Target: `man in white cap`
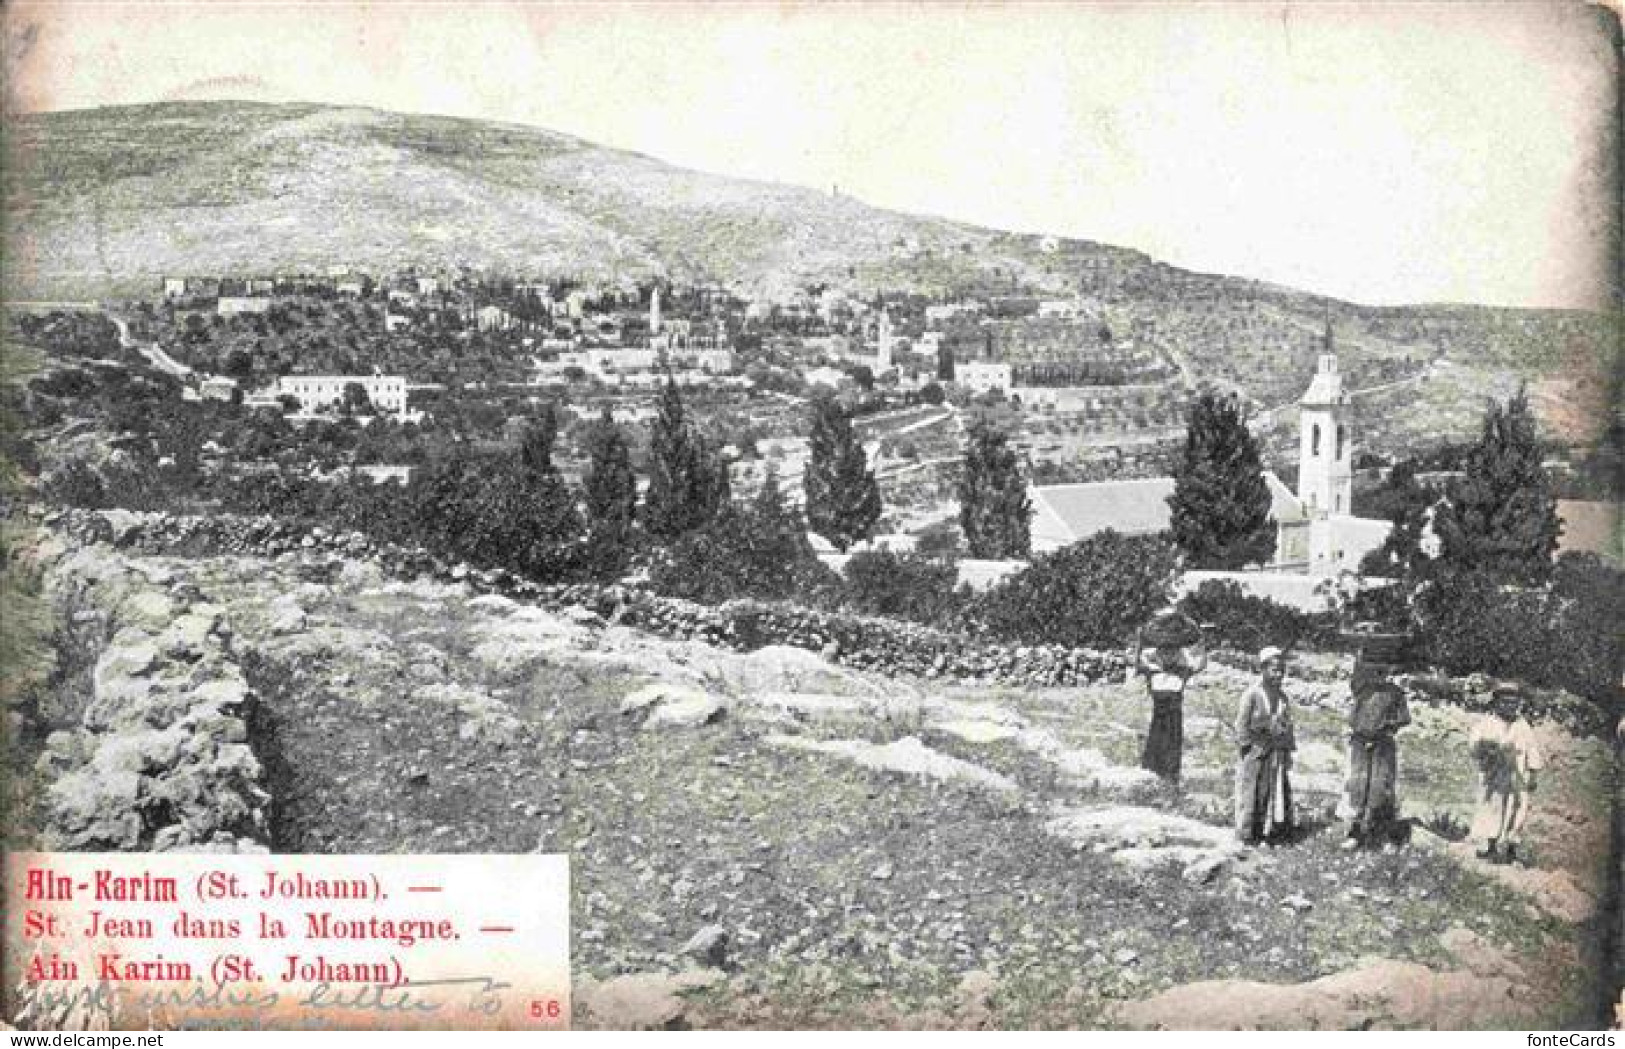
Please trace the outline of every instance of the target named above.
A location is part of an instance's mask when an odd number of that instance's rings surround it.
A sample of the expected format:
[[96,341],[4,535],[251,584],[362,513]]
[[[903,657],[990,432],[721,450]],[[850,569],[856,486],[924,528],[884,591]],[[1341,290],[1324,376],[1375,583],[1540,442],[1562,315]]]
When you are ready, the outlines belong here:
[[1296,741],[1290,704],[1282,688],[1286,663],[1284,651],[1271,645],[1258,653],[1260,679],[1243,695],[1235,727],[1240,757],[1236,778],[1235,821],[1237,837],[1249,844],[1287,839],[1295,828],[1289,774]]

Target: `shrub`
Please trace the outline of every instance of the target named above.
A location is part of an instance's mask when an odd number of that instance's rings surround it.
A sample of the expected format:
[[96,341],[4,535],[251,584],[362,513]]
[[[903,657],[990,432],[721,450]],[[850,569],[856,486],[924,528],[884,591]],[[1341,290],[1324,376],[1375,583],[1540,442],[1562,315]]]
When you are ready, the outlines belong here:
[[1264,646],[1332,648],[1339,645],[1335,619],[1331,614],[1311,615],[1268,599],[1247,593],[1234,581],[1209,579],[1179,601],[1180,611],[1201,623],[1211,625],[1208,638],[1211,643],[1246,651],[1254,651]]
[[807,540],[804,526],[798,516],[774,505],[770,496],[745,507],[730,504],[710,525],[686,534],[656,554],[650,569],[649,584],[656,592],[705,604],[715,604],[739,598],[782,600],[793,595],[803,599],[839,585],[833,574],[818,561]]
[[48,475],[42,483],[42,494],[47,501],[65,506],[93,509],[99,509],[113,505],[109,500],[103,479],[95,469],[81,459],[70,462]]
[[1021,644],[1057,644],[1076,647],[1108,647],[1126,643],[1134,630],[1169,599],[1178,554],[1166,535],[1127,536],[1108,530],[1034,560],[1033,564],[987,592],[965,612],[969,625],[997,638]]
[[1422,590],[1417,599],[1417,610],[1429,659],[1449,673],[1482,673],[1519,679],[1534,685],[1563,688],[1613,710],[1618,701],[1623,656],[1618,627],[1625,612],[1625,572],[1610,567],[1593,556],[1564,555],[1548,587],[1508,587],[1486,572],[1446,573]]
[[953,613],[957,604],[955,592],[958,571],[952,562],[914,554],[900,555],[889,552],[861,552],[851,558],[842,572],[847,606],[860,613],[900,617],[923,623],[939,622]]

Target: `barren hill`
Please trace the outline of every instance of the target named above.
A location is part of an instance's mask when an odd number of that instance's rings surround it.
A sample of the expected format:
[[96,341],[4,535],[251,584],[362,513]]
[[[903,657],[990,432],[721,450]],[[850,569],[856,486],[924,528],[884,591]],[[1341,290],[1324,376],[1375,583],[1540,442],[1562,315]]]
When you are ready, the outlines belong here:
[[348,263],[375,268],[467,262],[520,272],[565,271],[591,276],[650,273],[713,278],[750,288],[853,275],[912,284],[970,276],[978,268],[1021,266],[1019,254],[1003,251],[997,234],[935,219],[901,215],[814,190],[707,175],[532,127],[359,109],[221,102],[164,104],[21,117],[13,129],[6,200],[27,265],[16,277],[20,289],[40,294],[91,294],[147,288],[162,273],[258,271]]

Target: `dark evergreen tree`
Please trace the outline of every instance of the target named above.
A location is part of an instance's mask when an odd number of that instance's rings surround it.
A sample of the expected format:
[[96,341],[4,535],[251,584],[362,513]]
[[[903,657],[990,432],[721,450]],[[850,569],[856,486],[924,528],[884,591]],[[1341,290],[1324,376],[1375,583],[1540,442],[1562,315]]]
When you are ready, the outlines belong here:
[[807,520],[811,529],[843,551],[870,535],[883,510],[878,484],[868,465],[866,454],[846,414],[833,398],[824,397],[814,400],[808,459],[804,472]]
[[613,579],[623,573],[631,558],[637,489],[627,442],[606,406],[595,424],[589,428],[586,438],[589,465],[583,482],[589,542],[588,550],[594,576]]
[[739,525],[739,563],[749,578],[741,590],[754,596],[769,598],[784,598],[792,595],[804,567],[816,558],[806,536],[807,526],[800,513],[786,503],[775,469],[769,464],[761,488],[746,508],[735,516]]
[[557,474],[551,459],[559,430],[556,413],[551,403],[546,403],[526,424],[521,432],[519,444],[519,465],[527,472],[537,477]]
[[652,537],[667,542],[708,524],[726,504],[728,489],[726,469],[687,420],[679,390],[669,375],[661,394],[658,412],[652,428],[650,454],[650,479],[642,516],[645,528]]
[[1383,484],[1366,496],[1356,506],[1356,515],[1389,520],[1394,526],[1380,547],[1367,554],[1360,564],[1360,573],[1409,581],[1425,569],[1428,560],[1423,550],[1423,539],[1438,495],[1417,482],[1415,461],[1407,459],[1394,464]]
[[491,478],[480,485],[483,512],[512,554],[497,561],[542,579],[568,576],[577,569],[583,526],[574,494],[561,478],[551,459],[559,427],[550,405],[522,431],[519,451]]
[[1447,499],[1434,518],[1441,545],[1441,567],[1448,571],[1478,571],[1505,582],[1537,584],[1549,579],[1561,525],[1537,438],[1536,423],[1523,389],[1504,404],[1492,402],[1485,413],[1479,442],[1467,452],[1463,476],[1448,487]]
[[1175,490],[1168,500],[1171,510],[1170,526],[1176,543],[1193,568],[1227,570],[1267,561],[1273,552],[1275,536],[1269,517],[1271,501],[1256,443],[1247,429],[1238,400],[1205,391],[1192,402],[1183,454],[1175,470]]
[[961,527],[971,556],[975,558],[996,559],[1026,558],[1030,553],[1030,527],[1032,507],[1016,453],[1009,447],[1006,435],[982,415],[973,421],[968,432],[968,442],[958,488]]

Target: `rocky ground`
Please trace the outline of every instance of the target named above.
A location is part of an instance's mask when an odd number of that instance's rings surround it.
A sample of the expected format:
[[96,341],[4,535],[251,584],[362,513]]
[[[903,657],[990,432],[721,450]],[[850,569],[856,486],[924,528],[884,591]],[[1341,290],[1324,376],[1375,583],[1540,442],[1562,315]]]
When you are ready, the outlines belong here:
[[[1475,786],[1461,711],[1419,705],[1401,741],[1405,811],[1421,821],[1409,846],[1386,852],[1342,852],[1333,812],[1343,766],[1339,686],[1300,684],[1298,786],[1312,825],[1296,847],[1248,852],[1235,847],[1226,828],[1233,747],[1225,727],[1246,677],[1219,665],[1197,678],[1187,702],[1185,791],[1175,794],[1133,766],[1149,710],[1137,683],[1021,689],[890,676],[841,666],[803,649],[774,646],[745,653],[633,631],[586,610],[547,611],[455,584],[393,577],[374,562],[310,550],[264,557],[160,557],[51,540],[38,550],[62,610],[93,633],[84,661],[130,667],[125,649],[144,640],[110,629],[127,608],[207,618],[207,635],[259,699],[252,719],[258,784],[269,796],[262,844],[284,852],[569,852],[573,867],[577,1023],[588,1026],[1575,1026],[1593,1023],[1608,856],[1612,758],[1602,743],[1542,727],[1552,765],[1530,830],[1532,867],[1488,867],[1457,837],[1470,818]],[[97,696],[96,674],[68,675],[52,716],[23,738],[41,754]],[[42,825],[52,824],[51,786],[71,765],[40,758]],[[142,847],[187,847],[174,836]]]

